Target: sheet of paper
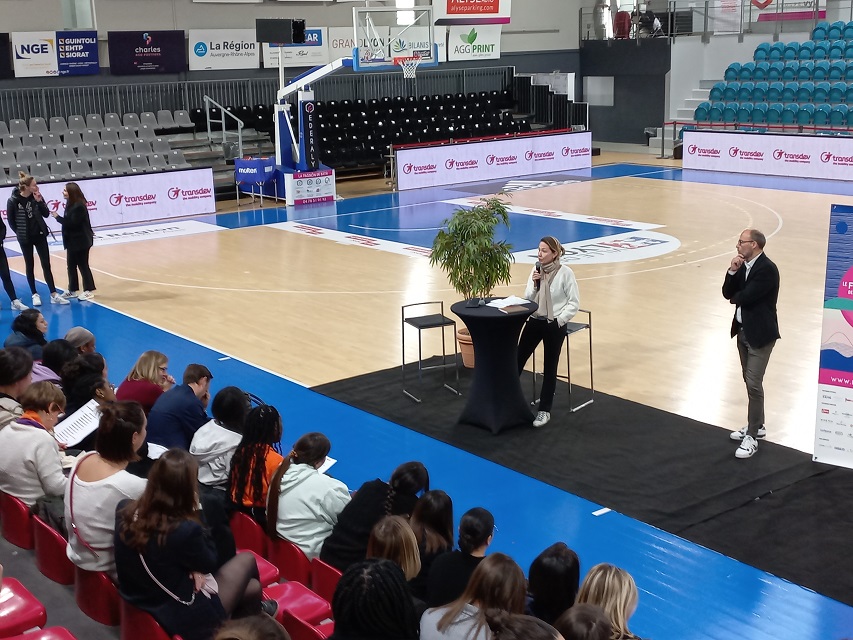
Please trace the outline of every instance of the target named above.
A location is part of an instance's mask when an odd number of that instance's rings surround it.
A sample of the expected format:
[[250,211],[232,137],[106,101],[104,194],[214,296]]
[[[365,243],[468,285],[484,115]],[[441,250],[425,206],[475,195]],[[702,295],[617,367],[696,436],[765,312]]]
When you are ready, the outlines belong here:
[[97,401],[93,399],[88,402],[75,412],[56,425],[54,433],[56,439],[70,447],[80,442],[87,436],[94,432],[97,428],[99,424],[100,414]]
[[148,458],[152,460],[156,460],[160,458],[162,454],[166,452],[167,448],[161,445],[156,444],[152,443],[148,443]]
[[325,473],[338,461],[330,456],[327,456],[324,464],[317,470],[321,473]]
[[529,300],[513,295],[500,299],[496,299],[488,303],[487,306],[493,307],[498,309],[512,305],[522,305],[529,304]]

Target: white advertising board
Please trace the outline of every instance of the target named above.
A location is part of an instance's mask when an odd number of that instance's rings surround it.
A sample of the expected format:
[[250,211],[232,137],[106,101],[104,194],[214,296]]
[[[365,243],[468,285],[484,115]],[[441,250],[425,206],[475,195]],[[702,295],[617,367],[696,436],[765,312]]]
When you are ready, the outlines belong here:
[[449,26],[448,32],[447,58],[450,61],[467,60],[500,59],[501,25],[478,25],[476,26]]
[[[92,227],[101,227],[211,213],[215,211],[213,176],[211,168],[90,179],[76,181],[87,198]],[[65,205],[62,195],[66,182],[40,183],[40,191],[50,210],[62,213]],[[2,187],[0,191],[0,215],[6,220],[6,204],[14,187]],[[58,234],[62,228],[52,217],[47,219],[48,226]],[[7,236],[14,236],[14,232],[8,231]]]
[[260,56],[259,45],[256,41],[256,34],[254,29],[214,29],[210,30],[189,30],[188,49],[189,70],[228,69],[235,69],[258,68],[260,64]]
[[59,71],[56,50],[56,32],[50,31],[48,32],[13,32],[11,36],[13,49],[13,62],[15,77],[22,77],[59,76]]
[[291,205],[301,205],[336,201],[336,187],[334,170],[330,169],[323,170],[285,173],[285,184],[286,204]]
[[849,180],[853,172],[853,138],[842,137],[730,133],[718,132],[684,131],[683,168],[763,175],[815,178],[837,180]]
[[397,189],[401,190],[478,181],[507,177],[541,174],[591,167],[591,132],[586,132],[529,136],[491,141],[396,150]]
[[[263,43],[263,59],[265,68],[278,68],[278,56],[281,54],[283,67],[310,67],[327,64],[330,60],[328,44],[328,29],[325,27],[306,29],[306,40],[304,44],[288,44],[282,45]],[[352,56],[351,52],[347,55]]]

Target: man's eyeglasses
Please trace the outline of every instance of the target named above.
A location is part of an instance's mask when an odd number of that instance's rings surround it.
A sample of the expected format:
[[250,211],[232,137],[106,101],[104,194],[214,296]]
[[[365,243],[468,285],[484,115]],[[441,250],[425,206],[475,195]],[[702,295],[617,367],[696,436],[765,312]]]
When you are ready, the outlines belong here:
[[743,244],[751,242],[756,242],[753,240],[740,240],[740,238],[737,242],[738,247],[739,246]]

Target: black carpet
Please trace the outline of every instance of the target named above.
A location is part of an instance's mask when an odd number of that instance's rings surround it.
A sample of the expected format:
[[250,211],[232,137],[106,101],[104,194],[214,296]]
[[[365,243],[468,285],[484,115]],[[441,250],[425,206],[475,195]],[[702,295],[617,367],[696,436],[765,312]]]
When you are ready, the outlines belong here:
[[[760,569],[853,605],[853,556],[845,554],[825,548],[802,553],[805,547],[835,546],[850,537],[852,516],[840,508],[853,490],[853,471],[812,463],[811,455],[768,442],[761,442],[758,453],[749,461],[734,458],[737,443],[729,439],[730,431],[598,392],[594,404],[574,414],[568,413],[566,383],[558,384],[551,422],[542,429],[518,428],[495,435],[481,429],[457,423],[473,373],[463,369],[461,384],[463,397],[456,397],[441,388],[441,374],[434,371],[424,377],[419,405],[402,394],[398,367],[314,387],[317,392],[409,428],[745,562]],[[530,373],[523,374],[522,388],[532,398]],[[576,395],[588,397],[588,389],[576,389]],[[834,492],[826,495],[828,479]]]

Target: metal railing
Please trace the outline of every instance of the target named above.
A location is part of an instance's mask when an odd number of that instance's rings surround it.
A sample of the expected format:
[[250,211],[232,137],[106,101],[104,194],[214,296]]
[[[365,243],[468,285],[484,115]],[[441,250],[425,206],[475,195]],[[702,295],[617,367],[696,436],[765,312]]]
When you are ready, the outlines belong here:
[[[236,122],[237,126],[236,132],[238,153],[236,157],[243,157],[243,130],[245,123],[228,109],[208,96],[204,94],[203,99],[205,107],[207,128],[208,141],[213,144],[212,130],[211,127],[212,123],[220,124],[221,128],[223,151],[227,158],[229,155],[226,151],[227,136],[231,133],[227,127],[227,119],[230,118]],[[220,110],[221,118],[216,118],[212,117],[212,106]]]

